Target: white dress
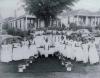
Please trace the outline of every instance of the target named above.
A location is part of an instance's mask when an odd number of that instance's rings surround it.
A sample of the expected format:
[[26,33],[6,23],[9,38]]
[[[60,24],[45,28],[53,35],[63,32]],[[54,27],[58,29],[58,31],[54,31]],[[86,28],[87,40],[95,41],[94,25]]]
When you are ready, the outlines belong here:
[[100,52],[100,43],[99,39],[96,39],[95,42],[97,51]]
[[59,45],[61,45],[59,41],[55,42],[55,50],[60,52],[61,50],[60,51],[61,46]]
[[84,61],[82,60],[83,58],[83,53],[82,49],[81,44],[82,43],[78,42],[76,44],[76,53],[75,51],[76,55],[75,53],[76,57],[76,61]]
[[64,45],[61,43],[60,42],[57,46],[59,52],[63,54],[64,54],[65,49],[64,51]]
[[83,50],[83,62],[86,63],[88,62],[89,55],[88,48],[88,44],[86,43],[87,44],[82,44]]
[[12,45],[8,44],[9,45],[5,44],[7,45],[2,45],[1,56],[1,61],[3,62],[7,62],[12,61]]
[[65,44],[61,44],[60,50],[61,48],[61,54],[62,52],[63,56],[67,57],[67,44],[65,48]]
[[66,53],[67,57],[68,58],[72,59],[73,55],[72,56],[73,50],[72,49],[72,45],[70,41],[68,41],[67,50],[66,51],[67,55]]
[[90,64],[94,64],[99,62],[99,56],[96,48],[94,43],[89,43],[89,48],[90,46],[89,51],[89,58]]
[[74,60],[75,58],[75,42],[73,41],[72,40],[70,48],[71,54],[71,59]]

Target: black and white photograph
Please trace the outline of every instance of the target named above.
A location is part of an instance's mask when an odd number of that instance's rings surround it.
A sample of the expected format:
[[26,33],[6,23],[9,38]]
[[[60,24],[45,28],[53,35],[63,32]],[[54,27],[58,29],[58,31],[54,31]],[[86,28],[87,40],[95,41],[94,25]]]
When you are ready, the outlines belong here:
[[0,78],[100,78],[100,0],[0,0]]

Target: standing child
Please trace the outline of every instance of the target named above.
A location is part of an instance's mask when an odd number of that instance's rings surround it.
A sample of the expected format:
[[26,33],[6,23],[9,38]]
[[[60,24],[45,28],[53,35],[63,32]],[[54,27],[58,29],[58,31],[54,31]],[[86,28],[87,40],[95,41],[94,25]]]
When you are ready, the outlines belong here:
[[86,41],[84,41],[82,45],[83,50],[82,48],[83,52],[83,63],[88,63],[89,54],[88,49],[88,42]]
[[94,64],[99,62],[99,56],[95,45],[94,40],[90,40],[92,41],[89,43],[89,58],[90,64]]

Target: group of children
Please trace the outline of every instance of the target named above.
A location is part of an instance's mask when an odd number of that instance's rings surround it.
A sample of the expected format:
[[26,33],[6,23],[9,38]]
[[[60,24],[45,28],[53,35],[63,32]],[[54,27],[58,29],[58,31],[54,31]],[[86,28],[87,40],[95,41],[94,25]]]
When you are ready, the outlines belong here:
[[[37,41],[36,43],[38,47],[38,44],[45,47],[45,50],[42,51],[42,49],[40,49],[40,52],[45,54],[48,53],[46,54],[50,53],[53,54],[55,52],[59,52],[63,54],[63,56],[64,56],[73,60],[75,60],[79,62],[88,63],[92,64],[99,63],[99,56],[96,46],[95,40],[90,40],[92,41],[85,40],[83,43],[82,41],[77,39],[78,40],[69,39],[65,38],[67,37],[63,35],[43,35],[45,36],[41,35],[43,36],[39,36],[33,41]],[[49,47],[51,46],[55,46],[53,48]]]
[[76,39],[78,40],[69,39],[65,37],[67,36],[63,35],[54,35],[50,34],[52,35],[43,35],[35,36],[33,40],[26,40],[22,41],[19,43],[10,44],[6,45],[2,45],[1,55],[2,59],[2,61],[6,59],[10,59],[7,61],[11,61],[12,59],[15,60],[25,59],[31,57],[29,56],[33,56],[39,52],[40,53],[43,55],[45,55],[45,57],[48,57],[49,54],[54,54],[54,52],[58,52],[62,53],[64,57],[71,58],[69,59],[75,60],[80,62],[81,60],[83,63],[87,63],[89,62],[90,64],[94,64],[99,62],[99,56],[95,45],[95,41],[94,40],[88,41],[81,42],[83,41]]

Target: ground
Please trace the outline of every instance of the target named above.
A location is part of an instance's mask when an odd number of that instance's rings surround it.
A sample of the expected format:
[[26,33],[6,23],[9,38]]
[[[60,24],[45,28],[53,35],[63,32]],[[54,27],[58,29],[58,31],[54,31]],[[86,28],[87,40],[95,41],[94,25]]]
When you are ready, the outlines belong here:
[[46,61],[43,57],[41,61],[40,57],[35,63],[34,65],[33,63],[34,67],[31,67],[32,71],[33,72],[29,73],[28,70],[24,73],[19,73],[15,70],[17,70],[17,63],[12,63],[14,64],[10,63],[0,63],[0,78],[100,78],[100,64],[94,65],[85,65],[78,63],[74,63],[73,68],[74,69],[70,72],[66,72],[64,67],[60,65],[60,63],[58,59],[52,58],[47,58]]

